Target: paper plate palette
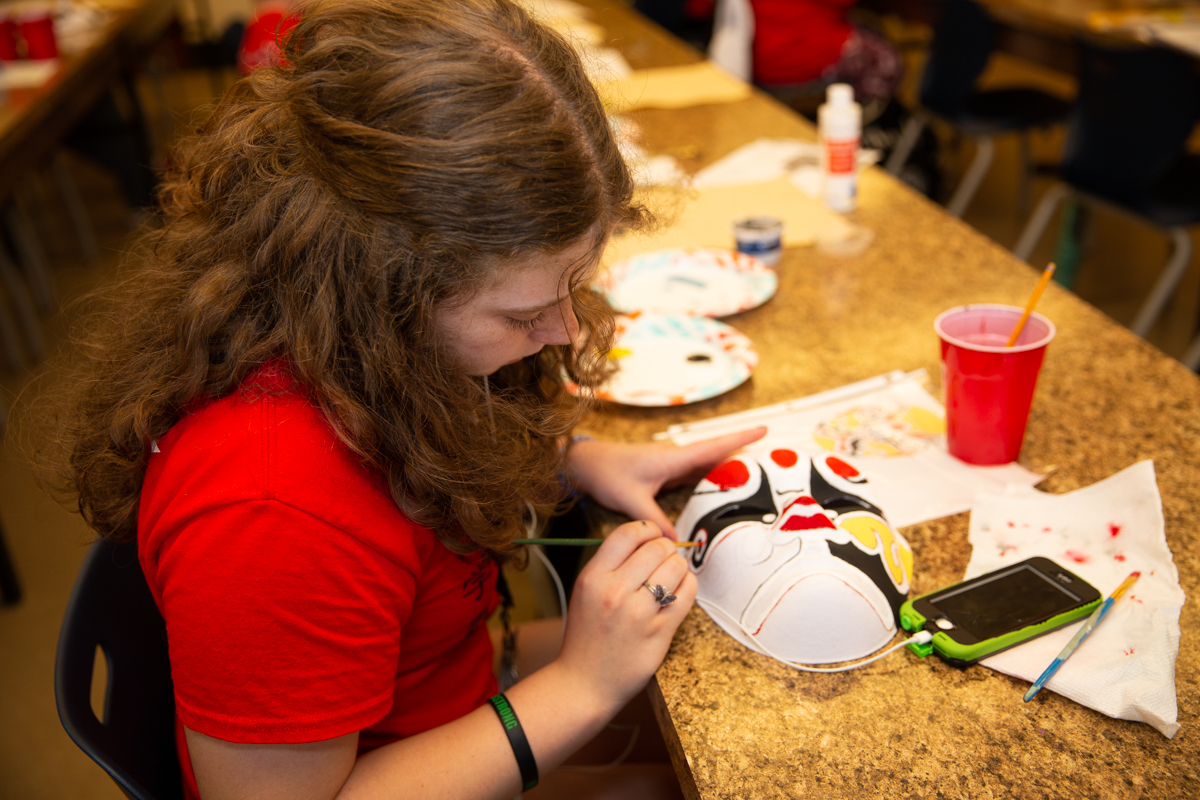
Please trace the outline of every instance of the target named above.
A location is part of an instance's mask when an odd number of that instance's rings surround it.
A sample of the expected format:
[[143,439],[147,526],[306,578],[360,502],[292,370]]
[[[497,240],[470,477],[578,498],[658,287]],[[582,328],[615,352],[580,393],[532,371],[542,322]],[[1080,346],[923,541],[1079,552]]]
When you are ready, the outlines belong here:
[[[617,363],[619,370],[609,382],[595,393],[600,399],[633,406],[667,406],[691,403],[719,395],[743,383],[757,365],[758,356],[753,344],[747,337],[729,325],[704,317],[645,314],[618,317],[616,344],[608,356]],[[568,389],[577,393],[578,387],[568,382]]]
[[776,273],[761,260],[745,254],[714,248],[682,248],[644,252],[617,262],[601,273],[595,284],[616,310],[623,313],[641,312],[714,317],[727,316],[759,306],[776,293],[778,282]]

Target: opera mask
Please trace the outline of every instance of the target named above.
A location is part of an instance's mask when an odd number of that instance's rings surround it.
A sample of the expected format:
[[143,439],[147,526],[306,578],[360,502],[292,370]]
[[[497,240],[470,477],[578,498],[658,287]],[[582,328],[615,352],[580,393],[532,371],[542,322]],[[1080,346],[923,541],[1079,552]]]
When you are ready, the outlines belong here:
[[788,448],[738,456],[719,464],[698,485],[676,524],[680,539],[699,542],[689,555],[699,585],[698,602],[719,626],[753,650],[781,659],[804,664],[825,664],[859,659],[886,645],[897,631],[897,614],[911,587],[912,553],[909,544],[889,526],[882,511],[868,500],[867,480],[851,463],[831,454],[811,457]]

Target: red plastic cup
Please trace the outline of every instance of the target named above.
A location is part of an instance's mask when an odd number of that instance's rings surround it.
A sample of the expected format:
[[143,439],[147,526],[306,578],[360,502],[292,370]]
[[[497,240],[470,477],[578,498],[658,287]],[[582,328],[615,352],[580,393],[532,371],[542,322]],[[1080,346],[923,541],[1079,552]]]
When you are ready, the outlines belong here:
[[18,17],[18,24],[21,35],[25,43],[25,54],[28,59],[37,60],[58,58],[58,51],[53,24],[53,15],[47,11],[36,11]]
[[998,465],[1015,461],[1021,448],[1038,375],[1046,348],[1057,331],[1050,320],[1037,313],[1031,315],[1014,345],[1007,348],[1006,343],[1024,310],[1018,307],[988,304],[977,304],[950,309],[937,316],[934,327],[941,341],[942,373],[949,453],[965,462],[978,465]]
[[0,61],[15,61],[19,59],[17,24],[12,18],[5,18],[0,21]]

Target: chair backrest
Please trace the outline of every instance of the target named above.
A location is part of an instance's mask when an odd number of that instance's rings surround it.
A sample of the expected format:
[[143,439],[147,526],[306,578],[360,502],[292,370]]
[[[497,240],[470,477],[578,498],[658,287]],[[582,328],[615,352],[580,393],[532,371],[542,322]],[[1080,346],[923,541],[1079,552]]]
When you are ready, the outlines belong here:
[[[55,672],[55,690],[60,719],[73,741],[108,773],[128,797],[138,800],[181,800],[183,791],[174,733],[174,701],[165,626],[145,580],[137,556],[136,542],[118,543],[99,541],[90,548],[70,598],[59,638]],[[91,690],[96,648],[99,644],[106,657],[108,677],[102,722],[91,709]]]
[[987,65],[994,45],[993,26],[984,8],[973,0],[944,0],[936,5],[938,16],[934,23],[934,31],[928,60],[923,72],[919,92],[921,105],[940,115],[953,118],[964,112],[977,80]]
[[1069,123],[1062,168],[1063,177],[1075,186],[1118,200],[1135,198],[1158,181],[1185,150],[1186,143],[1200,113],[1200,84],[1191,57],[1161,48],[1138,47],[1115,49],[1081,41],[1079,45],[1079,92]]

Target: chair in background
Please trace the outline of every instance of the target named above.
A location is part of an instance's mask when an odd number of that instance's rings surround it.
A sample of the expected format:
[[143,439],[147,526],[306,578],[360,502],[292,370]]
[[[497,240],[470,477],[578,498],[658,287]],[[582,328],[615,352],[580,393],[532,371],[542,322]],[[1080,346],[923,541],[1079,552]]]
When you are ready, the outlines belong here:
[[[143,576],[137,556],[136,542],[118,543],[99,541],[90,548],[70,598],[59,638],[55,672],[55,690],[60,719],[73,741],[105,770],[130,799],[139,800],[177,800],[183,797],[181,775],[175,744],[174,697],[168,655],[165,625]],[[105,653],[108,680],[104,695],[102,721],[90,705],[97,646]]]
[[3,536],[4,531],[0,530],[0,604],[7,605],[16,605],[21,599],[22,593],[9,550]]
[[[46,347],[39,317],[22,272],[10,258],[2,244],[0,244],[0,286],[7,301],[0,300],[0,348],[5,364],[11,372],[19,372],[27,365],[36,365],[44,356]],[[18,336],[18,322],[21,334]]]
[[59,150],[50,159],[48,172],[58,191],[58,198],[40,197],[41,170],[27,169],[22,180],[0,204],[0,315],[0,357],[9,371],[16,372],[39,363],[45,355],[46,347],[40,315],[52,313],[57,304],[48,257],[34,221],[43,215],[48,202],[59,202],[65,210],[77,239],[82,264],[94,263],[99,253],[91,223],[63,152]]
[[[1013,253],[1027,261],[1063,199],[1070,197],[1080,204],[1130,217],[1161,230],[1172,242],[1172,254],[1129,328],[1139,336],[1147,335],[1190,265],[1192,245],[1187,226],[1200,222],[1200,157],[1186,153],[1186,143],[1200,114],[1200,80],[1190,57],[1160,48],[1112,49],[1080,41],[1079,96],[1070,120],[1061,170],[1062,181],[1048,189],[1027,224]],[[1200,364],[1200,339],[1190,348],[1190,368]]]
[[1191,342],[1183,358],[1183,363],[1189,368],[1196,372],[1200,372],[1200,333]]
[[1020,133],[1022,168],[1020,196],[1022,211],[1028,207],[1031,161],[1029,135],[1033,129],[1049,127],[1066,121],[1070,106],[1067,101],[1037,89],[1020,87],[977,90],[975,84],[987,65],[993,48],[993,26],[984,9],[972,0],[945,0],[938,4],[940,16],[934,26],[934,34],[919,90],[920,107],[907,122],[885,166],[889,173],[899,176],[930,117],[935,116],[948,122],[977,143],[976,155],[946,207],[951,216],[961,217],[975,195],[994,158],[996,135]]

